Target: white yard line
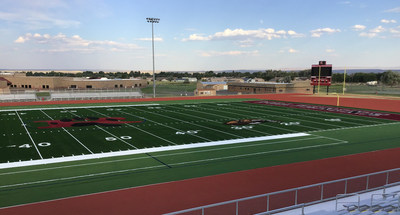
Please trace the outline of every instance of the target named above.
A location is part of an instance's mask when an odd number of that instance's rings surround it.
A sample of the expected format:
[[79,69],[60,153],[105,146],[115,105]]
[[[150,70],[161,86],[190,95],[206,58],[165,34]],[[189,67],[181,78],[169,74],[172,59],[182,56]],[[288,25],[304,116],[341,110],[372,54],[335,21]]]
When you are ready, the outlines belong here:
[[135,150],[131,150],[114,152],[109,152],[100,154],[80,155],[67,157],[63,157],[47,159],[27,161],[4,163],[0,164],[0,169],[37,165],[57,163],[71,161],[75,161],[91,159],[119,156],[139,154],[158,152],[168,151],[175,150],[196,148],[203,147],[224,145],[240,143],[254,142],[256,141],[271,140],[298,137],[308,136],[311,134],[303,133],[293,133],[291,134],[278,135],[247,138],[208,142],[187,144],[181,145],[166,146],[151,148],[147,148]]
[[67,109],[76,109],[95,108],[106,108],[121,107],[125,107],[144,106],[157,106],[161,104],[138,104],[136,105],[121,105],[103,106],[86,106],[68,107],[61,107],[43,108],[38,108],[16,109],[0,110],[0,112],[6,112],[23,111],[27,111],[44,110],[48,110]]
[[[279,127],[270,126],[265,124],[259,124],[259,125],[267,127],[269,127],[282,130],[289,131],[290,133],[297,132],[297,131],[289,129],[287,129]],[[205,114],[212,115],[216,116],[221,117],[221,113],[220,115],[207,112],[198,111],[190,109],[188,110],[190,111],[197,112]],[[269,134],[269,133],[258,131],[257,130],[245,129],[247,130],[255,132],[261,132],[259,133]],[[186,110],[183,108],[181,108],[175,107],[179,109]],[[214,120],[209,120],[212,121],[216,121]],[[226,115],[224,116],[228,118]],[[242,114],[239,115],[243,116]],[[202,109],[207,109],[205,108],[204,108]]]
[[[281,114],[282,112],[266,110],[264,110],[264,113],[262,113],[251,111],[247,111],[239,108],[235,109],[231,108],[220,108],[223,109],[232,110],[236,110],[244,112],[247,112],[255,114],[259,114],[268,116],[279,117],[288,118],[292,120],[304,121],[306,122],[323,125],[326,126],[328,125],[342,128],[344,126],[333,125],[322,123],[320,123],[313,121],[302,119],[295,118],[293,117],[289,117],[280,115],[276,115],[265,113],[265,111],[270,112],[278,113]],[[313,129],[320,129],[315,127],[309,126],[308,126],[300,124],[300,125],[297,126],[312,128]],[[244,115],[242,114],[236,114],[239,115]],[[204,108],[207,109],[209,110],[209,108]],[[250,108],[245,108],[248,109],[252,109]]]
[[328,129],[312,131],[308,131],[308,133],[322,132],[329,131],[335,131],[340,130],[353,129],[362,128],[373,127],[384,126],[389,125],[400,124],[400,122],[395,122],[391,123],[387,123],[377,124],[367,125],[351,127],[337,128],[332,129]]
[[28,135],[35,148],[41,159],[43,159],[43,158],[36,144],[27,128],[25,124],[21,118],[18,112],[19,111],[15,111],[19,119]]
[[[277,144],[302,141],[307,140],[323,139],[325,137],[317,135],[311,135],[315,137],[305,138],[299,138],[279,141],[265,142],[250,144],[239,144],[232,146],[207,149],[202,150],[202,148],[197,148],[201,150],[194,150],[183,152],[170,153],[155,155],[157,157],[165,157],[179,155],[185,155],[198,153],[218,151],[234,149],[239,148],[245,148]],[[38,169],[26,170],[11,172],[0,173],[0,176],[5,175],[11,175],[30,172],[47,171],[49,170],[60,169],[75,167],[88,166],[95,165],[112,163],[123,162],[142,159],[152,159],[146,155],[142,157],[138,157],[122,159],[106,161],[104,161],[89,163],[70,165],[55,167],[44,168]]]
[[[278,127],[273,127],[274,128],[291,132],[297,132],[297,131],[289,129]],[[247,115],[234,112],[230,112],[233,114],[246,117],[250,117]],[[313,129],[319,129],[314,127],[309,126],[301,125],[302,124],[296,126],[298,126],[305,127]],[[270,114],[256,113],[257,114],[263,115],[266,116],[273,116]],[[249,112],[253,114],[255,113],[253,112],[254,111],[238,110],[240,111]],[[270,126],[266,125],[261,123],[262,124],[258,124],[261,126],[272,127]],[[213,110],[216,111],[225,113],[225,111],[217,110]],[[202,109],[209,110],[211,109],[203,107],[202,108]],[[283,116],[275,116],[274,114],[274,117],[285,117]],[[227,108],[221,108],[224,109],[229,109]],[[288,118],[290,117],[286,117],[284,118]]]
[[[270,151],[266,151],[251,153],[221,157],[204,159],[199,160],[195,160],[184,162],[180,162],[169,164],[175,166],[191,164],[197,163],[214,161],[228,159],[246,157],[255,156],[265,154],[269,154],[283,152],[299,150],[317,148],[328,146],[343,144],[347,143],[347,141],[342,141],[340,142],[336,142],[332,143],[315,145],[307,146],[292,148],[282,149]],[[143,167],[128,169],[113,171],[97,173],[61,178],[43,180],[39,181],[27,182],[15,184],[4,185],[0,186],[0,189],[7,188],[22,186],[38,184],[59,181],[71,180],[83,178],[100,176],[109,175],[127,172],[131,172],[141,170],[158,168],[166,166],[164,165],[154,165],[156,166]]]
[[0,189],[4,188],[8,188],[21,186],[28,185],[32,185],[36,184],[53,182],[60,181],[70,180],[82,178],[90,177],[107,175],[119,173],[134,171],[140,170],[151,169],[161,167],[166,167],[163,165],[154,165],[156,166],[142,167],[141,167],[133,169],[129,169],[114,171],[98,173],[84,175],[76,176],[61,178],[51,179],[38,181],[21,183],[15,184],[6,185],[0,186]]
[[[165,125],[161,123],[159,123],[155,121],[142,117],[129,113],[123,111],[119,111],[119,112],[132,116],[147,120],[148,121],[150,121],[156,124],[178,131],[183,132],[185,131],[169,126]],[[208,141],[212,141],[212,140],[193,134],[188,134],[194,136],[201,139]]]
[[[263,105],[269,107],[274,108],[274,110],[278,110],[280,108],[284,108],[284,110],[288,110],[291,112],[296,112],[300,114],[304,114],[310,117],[311,118],[321,119],[324,117],[326,118],[328,115],[334,117],[343,118],[351,120],[368,122],[379,123],[381,123],[379,121],[375,121],[371,120],[361,119],[360,116],[349,117],[349,116],[345,114],[329,112],[318,111],[308,112],[312,110],[307,111],[307,109],[294,108],[284,107],[269,105]],[[352,122],[340,121],[343,123],[347,123],[361,125],[365,125],[363,124]],[[308,115],[319,115],[322,117],[312,117]],[[260,110],[266,110],[258,106],[256,108]],[[242,105],[241,103],[240,105],[244,107],[243,103]],[[376,119],[381,119],[379,118],[373,118]],[[294,115],[296,114],[292,114],[290,115]],[[387,119],[383,119],[386,120],[387,122]],[[339,114],[341,115],[336,115]]]
[[[142,110],[140,110],[138,111],[146,112],[152,114],[158,115],[163,117],[186,123],[191,124],[195,126],[201,127],[206,129],[215,131],[221,133],[228,134],[226,135],[234,136],[238,137],[239,136],[230,133],[215,129],[204,126],[198,124],[194,124],[190,122],[171,117],[156,113]],[[128,108],[132,109],[137,110],[139,109],[134,108],[130,107]]]
[[[179,112],[179,113],[175,111],[167,110],[165,111],[167,111],[180,114],[185,115],[187,115],[193,117],[199,118],[204,120],[211,121],[219,123],[221,123],[215,120],[205,119],[207,118],[197,116],[195,115],[191,115]],[[220,117],[222,116],[206,112],[197,111],[190,108],[188,109],[181,108],[174,106],[174,108],[175,108],[187,111],[198,112],[204,114],[213,115],[219,117]],[[240,138],[244,138],[244,137],[236,135],[234,135]],[[269,133],[262,132],[263,134],[267,134],[270,135]],[[256,132],[256,131],[248,129],[245,129],[251,131]]]
[[[150,135],[162,140],[169,143],[173,145],[177,145],[177,144],[164,138],[160,137],[159,136],[146,131],[135,126],[129,125],[131,124],[125,124],[128,126],[136,129]],[[108,115],[92,110],[88,108],[87,110],[100,114],[104,116],[109,117]]]
[[[63,127],[61,128],[68,134],[82,146],[88,151],[92,154],[94,154],[90,149],[79,140],[67,130]],[[39,110],[49,118],[52,120],[55,120],[51,117],[46,113],[42,110]]]
[[183,162],[170,164],[171,166],[178,165],[182,165],[195,163],[213,161],[227,159],[245,157],[258,155],[265,154],[270,154],[280,152],[284,152],[298,150],[306,149],[317,148],[321,147],[328,146],[343,144],[348,143],[347,141],[341,141],[339,142],[332,143],[326,144],[314,145],[310,146],[298,147],[294,148],[282,149],[277,150],[260,152],[244,154],[229,156],[215,158],[205,159],[193,161]]
[[[137,147],[131,144],[117,136],[106,130],[97,125],[95,125],[95,127],[110,135],[126,144],[134,148],[134,149],[138,149]],[[73,116],[82,117],[74,113],[70,112],[70,114],[75,115]]]

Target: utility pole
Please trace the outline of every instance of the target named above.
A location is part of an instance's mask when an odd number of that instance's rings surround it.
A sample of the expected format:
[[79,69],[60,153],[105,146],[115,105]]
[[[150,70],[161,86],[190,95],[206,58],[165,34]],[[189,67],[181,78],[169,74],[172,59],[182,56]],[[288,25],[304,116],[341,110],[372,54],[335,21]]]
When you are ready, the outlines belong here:
[[156,96],[155,88],[156,88],[155,70],[155,65],[154,48],[154,23],[159,23],[160,19],[158,18],[146,18],[147,22],[152,24],[152,51],[153,67],[153,98],[157,97]]

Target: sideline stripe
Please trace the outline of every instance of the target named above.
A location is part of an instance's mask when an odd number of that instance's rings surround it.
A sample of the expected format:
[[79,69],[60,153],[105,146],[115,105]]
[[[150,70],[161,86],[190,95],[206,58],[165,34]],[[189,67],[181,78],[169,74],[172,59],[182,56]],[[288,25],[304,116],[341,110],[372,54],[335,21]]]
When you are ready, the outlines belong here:
[[[225,147],[211,148],[204,148],[206,149],[199,148],[199,150],[186,151],[182,152],[175,152],[157,155],[157,157],[166,157],[170,156],[183,155],[200,153],[217,151],[234,149],[241,148],[245,148],[256,147],[260,146],[278,144],[283,143],[303,141],[307,140],[324,139],[325,137],[317,135],[311,135],[315,137],[298,138],[294,139],[288,138],[290,140],[282,140],[278,141],[266,142],[250,144],[229,146]],[[143,159],[149,159],[149,156],[141,156],[139,157],[127,158],[115,160],[90,162],[81,164],[77,164],[62,166],[42,168],[36,169],[26,170],[11,172],[0,173],[0,176],[5,175],[10,175],[31,172],[47,171],[49,170],[69,168],[75,167],[86,166],[90,166],[113,163],[124,162]]]
[[[336,142],[325,144],[314,145],[291,148],[281,149],[270,151],[264,151],[252,153],[243,154],[220,157],[203,159],[175,163],[171,163],[171,166],[166,164],[162,165],[158,165],[128,169],[106,172],[96,173],[84,175],[74,176],[63,178],[49,179],[40,181],[26,182],[17,184],[13,184],[5,185],[0,186],[0,189],[7,188],[23,186],[28,185],[38,184],[51,182],[71,180],[75,179],[100,176],[116,174],[120,173],[131,172],[140,170],[157,168],[165,166],[172,169],[172,166],[181,166],[183,165],[214,161],[227,159],[236,158],[246,157],[265,154],[271,154],[275,153],[291,151],[307,149],[318,148],[322,147],[329,146],[344,144],[348,143],[348,141],[339,141],[341,142]],[[164,163],[161,160],[160,163]]]
[[37,160],[16,162],[10,163],[6,163],[0,164],[0,169],[37,165],[46,164],[57,163],[71,161],[75,161],[91,159],[111,157],[118,156],[138,154],[167,151],[203,147],[224,145],[240,143],[269,140],[298,137],[308,136],[311,134],[303,133],[291,133],[293,134],[288,134],[268,136],[256,137],[251,138],[235,139],[219,141],[208,142],[188,144],[184,145],[179,145],[167,146],[152,148],[147,148],[135,150],[120,151],[116,152],[111,152],[100,154],[82,155],[66,157],[56,158]]
[[21,118],[17,111],[15,111],[18,117],[27,133],[35,148],[41,159],[43,159],[43,158],[36,144],[27,128],[25,124]]
[[140,106],[157,106],[161,104],[138,104],[136,105],[121,105],[103,106],[87,106],[69,107],[63,107],[45,108],[40,108],[14,109],[0,110],[0,112],[5,112],[22,111],[26,111],[43,110],[49,110],[66,109],[77,109],[94,108],[105,108],[122,107]]

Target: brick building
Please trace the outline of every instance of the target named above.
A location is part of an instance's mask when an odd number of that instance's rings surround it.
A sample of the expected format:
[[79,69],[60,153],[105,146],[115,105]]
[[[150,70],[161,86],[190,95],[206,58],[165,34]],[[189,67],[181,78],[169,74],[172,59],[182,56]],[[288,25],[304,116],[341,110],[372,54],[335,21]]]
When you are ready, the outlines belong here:
[[257,82],[255,83],[228,83],[228,91],[231,92],[235,92],[249,94],[255,94],[276,93],[306,93],[310,92],[310,89],[309,82],[303,82],[284,83],[264,82]]
[[9,87],[11,89],[27,89],[38,90],[47,89],[51,90],[58,89],[108,89],[115,88],[113,89],[122,88],[141,88],[147,86],[147,80],[143,79],[90,79],[86,78],[66,77],[55,77],[27,76],[23,73],[4,73],[0,74],[0,78],[2,77],[10,82]]

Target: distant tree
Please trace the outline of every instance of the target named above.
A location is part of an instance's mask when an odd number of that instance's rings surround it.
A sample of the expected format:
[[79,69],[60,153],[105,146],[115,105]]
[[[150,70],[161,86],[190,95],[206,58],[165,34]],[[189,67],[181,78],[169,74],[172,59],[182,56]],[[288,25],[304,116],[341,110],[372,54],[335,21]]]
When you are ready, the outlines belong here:
[[390,70],[385,72],[384,72],[381,77],[381,79],[382,83],[383,83],[390,86],[394,86],[400,84],[400,74],[396,72]]
[[292,80],[291,76],[286,76],[283,78],[283,82],[286,83],[291,83]]
[[338,73],[333,73],[332,76],[332,82],[335,83],[342,83],[344,80],[344,74]]
[[310,77],[311,75],[311,69],[307,69],[305,70],[299,71],[298,74],[299,77]]

